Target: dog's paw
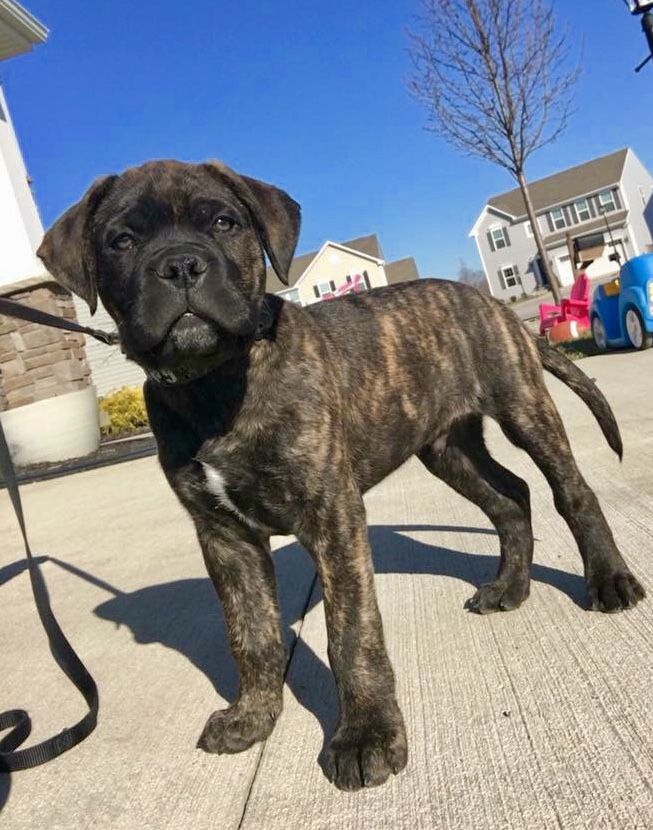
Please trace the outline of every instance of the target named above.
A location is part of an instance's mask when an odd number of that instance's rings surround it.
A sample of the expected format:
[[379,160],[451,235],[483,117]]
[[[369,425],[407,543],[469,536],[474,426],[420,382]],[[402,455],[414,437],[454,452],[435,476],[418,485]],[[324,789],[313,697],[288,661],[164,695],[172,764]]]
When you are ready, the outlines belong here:
[[499,611],[508,611],[518,608],[529,595],[528,585],[520,583],[507,583],[501,580],[479,586],[476,592],[465,604],[465,608],[478,614],[487,614]]
[[374,717],[370,717],[368,721],[354,725],[341,724],[326,751],[323,760],[324,771],[329,780],[342,790],[355,791],[365,787],[381,786],[392,774],[398,774],[407,764],[407,743],[405,730],[401,714],[397,708],[396,716],[390,719]]
[[635,577],[627,569],[589,578],[587,583],[590,606],[591,610],[607,613],[613,613],[628,609],[633,607],[646,596],[644,589]]
[[197,743],[197,747],[209,753],[226,754],[232,754],[244,751],[255,743],[267,739],[273,730],[276,720],[281,710],[281,706],[267,707],[263,708],[244,705],[239,702],[226,709],[214,712],[209,718]]

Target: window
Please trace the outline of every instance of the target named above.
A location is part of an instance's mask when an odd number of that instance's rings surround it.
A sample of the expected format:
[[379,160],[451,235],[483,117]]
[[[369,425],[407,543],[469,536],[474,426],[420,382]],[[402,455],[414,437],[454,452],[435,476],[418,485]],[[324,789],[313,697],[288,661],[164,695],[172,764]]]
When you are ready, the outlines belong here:
[[564,229],[566,225],[565,217],[562,208],[556,208],[558,209],[551,210],[550,213],[551,220],[555,229],[560,230]]
[[610,212],[615,210],[616,208],[614,197],[612,191],[608,190],[604,190],[598,194],[599,202],[602,212]]
[[525,222],[525,231],[527,236],[529,237],[533,237],[533,229],[532,225],[530,221]]
[[300,304],[299,294],[299,290],[295,288],[281,292],[279,292],[279,296],[284,300],[298,304]]
[[578,222],[583,222],[588,220],[591,218],[591,214],[589,206],[587,199],[583,198],[575,201],[574,205],[578,218]]
[[519,271],[516,265],[508,265],[499,269],[499,274],[503,288],[509,288],[521,285],[521,280],[519,275]]
[[507,230],[505,227],[499,226],[490,229],[491,247],[493,251],[505,248],[509,246],[510,242]]
[[322,282],[318,284],[313,286],[314,296],[319,299],[323,297],[324,295],[332,293],[336,290],[334,281],[330,281],[326,282]]

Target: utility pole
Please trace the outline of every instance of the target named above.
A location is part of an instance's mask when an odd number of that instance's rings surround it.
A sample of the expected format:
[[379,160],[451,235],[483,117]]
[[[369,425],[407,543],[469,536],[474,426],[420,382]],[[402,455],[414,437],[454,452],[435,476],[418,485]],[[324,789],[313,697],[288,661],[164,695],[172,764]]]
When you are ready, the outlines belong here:
[[636,67],[635,71],[639,73],[649,61],[653,61],[653,0],[624,0],[632,15],[641,16],[641,26],[646,38],[649,49],[649,55]]

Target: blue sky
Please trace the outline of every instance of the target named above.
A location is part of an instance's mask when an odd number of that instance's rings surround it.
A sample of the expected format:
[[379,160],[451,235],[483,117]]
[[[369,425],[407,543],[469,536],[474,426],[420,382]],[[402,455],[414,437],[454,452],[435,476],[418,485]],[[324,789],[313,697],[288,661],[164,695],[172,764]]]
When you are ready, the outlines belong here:
[[[326,238],[342,240],[377,231],[387,260],[414,255],[423,276],[454,277],[460,257],[478,265],[475,244],[466,236],[487,197],[513,186],[508,174],[486,162],[462,156],[423,129],[424,114],[408,96],[404,82],[409,71],[405,31],[417,9],[417,1],[363,0],[356,2],[300,0],[230,2],[198,0],[185,4],[163,0],[22,0],[29,10],[50,28],[50,40],[32,53],[0,65],[0,74],[46,227],[100,174],[116,171],[152,157],[220,158],[239,171],[279,184],[303,205],[303,229],[298,252],[318,248]],[[653,171],[653,66],[636,76],[632,69],[647,52],[638,21],[629,16],[621,0],[577,0],[557,3],[558,14],[583,53],[584,72],[576,93],[577,111],[570,129],[557,143],[532,157],[530,179],[630,144]]]

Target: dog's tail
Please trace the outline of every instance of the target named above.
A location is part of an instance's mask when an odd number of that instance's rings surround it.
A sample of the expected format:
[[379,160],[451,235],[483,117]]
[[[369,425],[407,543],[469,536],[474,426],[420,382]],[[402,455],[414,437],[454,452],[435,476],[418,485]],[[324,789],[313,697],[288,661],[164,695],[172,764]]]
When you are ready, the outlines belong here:
[[608,402],[603,394],[592,380],[572,362],[552,346],[543,337],[535,337],[543,367],[573,390],[587,405],[595,417],[609,445],[621,460],[623,453],[623,446],[619,428],[611,408]]

